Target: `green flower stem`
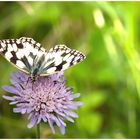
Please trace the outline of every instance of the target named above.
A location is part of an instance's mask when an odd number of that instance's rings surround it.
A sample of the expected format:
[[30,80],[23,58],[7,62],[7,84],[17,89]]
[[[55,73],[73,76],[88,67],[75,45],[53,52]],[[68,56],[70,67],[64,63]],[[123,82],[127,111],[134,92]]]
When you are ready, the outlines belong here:
[[40,124],[38,122],[36,130],[36,138],[39,139],[40,139]]

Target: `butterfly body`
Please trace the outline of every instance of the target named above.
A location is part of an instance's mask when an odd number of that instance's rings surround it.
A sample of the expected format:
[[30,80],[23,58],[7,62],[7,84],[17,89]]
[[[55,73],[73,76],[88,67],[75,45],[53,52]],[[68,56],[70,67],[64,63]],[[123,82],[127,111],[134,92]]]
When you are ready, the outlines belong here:
[[52,48],[48,51],[47,51],[42,47],[40,43],[37,42],[31,38],[23,37],[22,37],[18,39],[10,39],[0,40],[0,53],[12,64],[22,71],[23,71],[26,73],[30,74],[31,79],[34,81],[40,76],[44,76],[48,75],[61,71],[63,71],[71,66],[76,64],[80,62],[84,59],[85,59],[85,55],[80,52],[76,50],[73,50],[69,48],[64,45],[57,45]]

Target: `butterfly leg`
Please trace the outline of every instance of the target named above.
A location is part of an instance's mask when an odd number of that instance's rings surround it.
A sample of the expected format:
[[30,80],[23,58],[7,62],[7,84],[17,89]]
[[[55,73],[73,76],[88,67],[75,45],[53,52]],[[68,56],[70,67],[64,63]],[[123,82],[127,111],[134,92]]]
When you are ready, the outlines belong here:
[[28,77],[27,81],[26,82],[26,87],[28,85],[29,81],[30,79],[31,81],[31,77]]

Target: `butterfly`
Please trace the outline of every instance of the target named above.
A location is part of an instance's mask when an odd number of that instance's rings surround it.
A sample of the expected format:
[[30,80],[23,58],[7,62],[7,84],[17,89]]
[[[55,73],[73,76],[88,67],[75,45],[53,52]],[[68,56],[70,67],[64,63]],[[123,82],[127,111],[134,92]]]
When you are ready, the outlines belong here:
[[47,52],[48,51],[44,49],[41,44],[37,42],[33,39],[28,37],[22,37],[18,39],[8,39],[0,40],[0,52],[9,62],[15,66],[20,70],[30,75],[32,81],[36,81],[36,79],[40,76],[45,76],[50,75],[56,73],[60,71],[63,71],[67,69],[71,66],[76,64],[82,61],[86,58],[84,54],[76,50],[68,48],[66,45],[57,45],[53,47]]

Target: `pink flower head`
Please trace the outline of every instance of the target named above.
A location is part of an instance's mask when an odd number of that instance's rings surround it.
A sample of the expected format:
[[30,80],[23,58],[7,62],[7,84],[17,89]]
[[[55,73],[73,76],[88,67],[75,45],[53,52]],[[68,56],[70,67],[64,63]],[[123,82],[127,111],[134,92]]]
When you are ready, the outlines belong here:
[[65,132],[66,123],[63,121],[67,120],[71,122],[74,122],[73,118],[77,118],[79,116],[74,112],[71,110],[76,110],[78,107],[82,105],[82,103],[77,101],[73,101],[74,98],[79,98],[80,94],[81,93],[73,94],[71,89],[66,87],[65,82],[63,78],[63,72],[59,72],[59,73],[44,77],[39,77],[35,83],[32,82],[32,80],[29,80],[29,75],[28,75],[23,72],[18,72],[16,73],[12,73],[10,83],[11,81],[12,86],[3,86],[3,89],[8,92],[12,93],[12,96],[8,96],[4,95],[3,98],[11,101],[10,103],[11,105],[15,104],[16,106],[13,110],[13,112],[18,113],[24,114],[27,113],[30,115],[28,117],[29,121],[28,128],[32,127],[36,124],[40,123],[41,120],[48,123],[51,128],[53,133],[55,133],[54,126],[55,123],[60,129],[62,134],[66,133]]

